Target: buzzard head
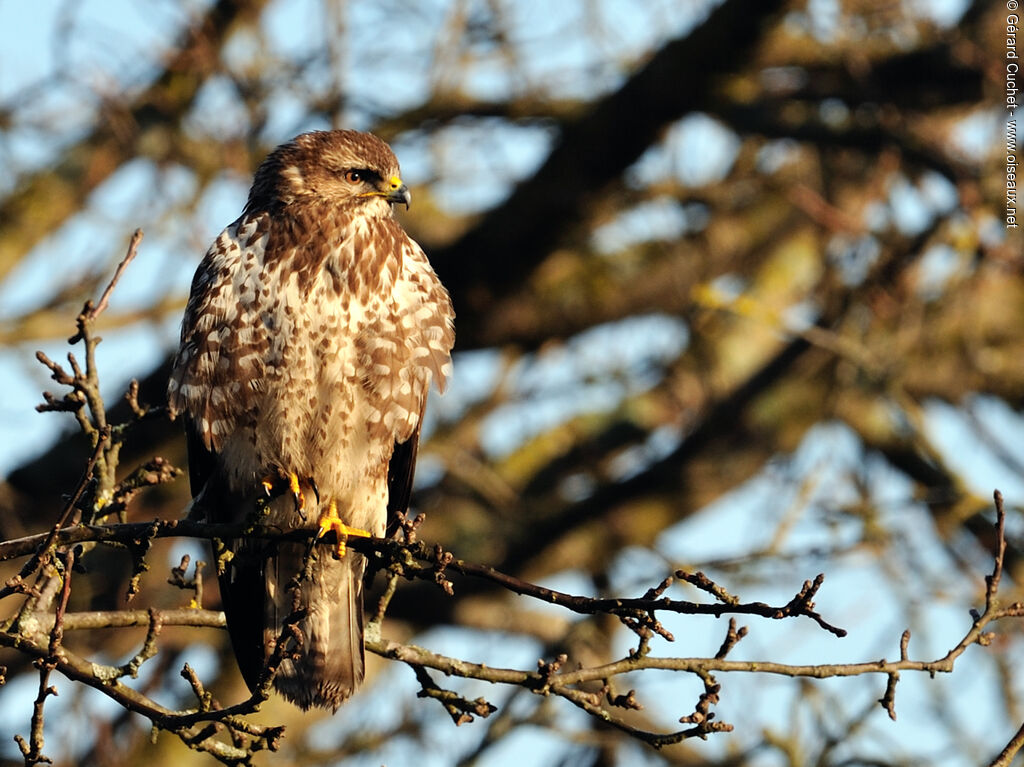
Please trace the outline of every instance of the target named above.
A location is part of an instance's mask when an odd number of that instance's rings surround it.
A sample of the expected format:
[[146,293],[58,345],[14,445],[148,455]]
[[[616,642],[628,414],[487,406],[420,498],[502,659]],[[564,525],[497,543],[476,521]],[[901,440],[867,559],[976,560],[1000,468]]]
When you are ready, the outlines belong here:
[[409,204],[412,196],[400,176],[398,161],[388,145],[372,134],[347,130],[309,132],[299,136],[275,150],[258,169],[250,193],[247,212],[307,204],[328,203],[365,216],[378,217],[390,215],[393,203]]

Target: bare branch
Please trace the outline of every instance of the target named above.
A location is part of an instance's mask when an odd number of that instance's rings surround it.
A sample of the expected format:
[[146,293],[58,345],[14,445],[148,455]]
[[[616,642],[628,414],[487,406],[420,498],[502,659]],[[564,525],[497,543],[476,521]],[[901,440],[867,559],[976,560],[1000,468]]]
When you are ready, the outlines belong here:
[[[111,294],[129,264],[136,256],[138,247],[143,237],[143,232],[141,228],[137,228],[133,233],[125,256],[118,265],[113,276],[102,294],[98,303],[93,307],[89,301],[87,311],[83,311],[83,322],[91,323],[107,308]],[[81,327],[78,334],[69,339],[69,343],[74,344],[83,337]]]

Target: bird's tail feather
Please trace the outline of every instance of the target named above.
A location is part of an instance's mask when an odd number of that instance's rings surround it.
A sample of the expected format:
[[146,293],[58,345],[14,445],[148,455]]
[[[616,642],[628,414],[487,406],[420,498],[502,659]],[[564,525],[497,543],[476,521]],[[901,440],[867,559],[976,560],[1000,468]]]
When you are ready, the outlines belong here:
[[294,657],[283,660],[274,678],[274,685],[281,694],[304,709],[314,706],[335,710],[350,696],[362,681],[364,672],[362,599],[362,579],[366,558],[350,549],[339,561],[327,546],[315,546],[307,573],[297,580],[306,563],[307,546],[287,543],[274,548],[239,545],[221,578],[221,592],[229,630],[240,670],[250,690],[257,690],[273,647],[282,636],[283,624],[296,607],[303,612],[295,625],[300,638]]

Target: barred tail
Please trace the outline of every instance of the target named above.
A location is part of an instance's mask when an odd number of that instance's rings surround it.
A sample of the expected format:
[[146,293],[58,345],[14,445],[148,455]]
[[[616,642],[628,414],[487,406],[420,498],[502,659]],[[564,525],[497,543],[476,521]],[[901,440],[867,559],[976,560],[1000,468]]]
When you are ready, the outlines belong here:
[[[341,560],[335,559],[327,546],[318,546],[314,552],[308,577],[298,583],[298,607],[305,612],[296,625],[301,639],[296,658],[283,661],[274,678],[274,686],[284,697],[305,709],[315,706],[335,710],[357,689],[364,676],[362,586],[365,558],[350,549]],[[276,642],[282,634],[282,624],[292,613],[296,595],[293,584],[304,563],[307,546],[300,544],[282,544],[271,549],[237,541],[235,554],[221,577],[221,592],[229,631],[240,671],[249,689],[254,691],[260,683],[266,663]]]
[[[282,695],[304,709],[314,706],[335,710],[356,690],[364,676],[362,582],[366,558],[350,550],[339,562],[327,546],[318,546],[311,567],[310,578],[300,584],[300,605],[308,611],[297,625],[303,639],[298,658],[284,661],[275,678],[275,686]],[[291,545],[297,551],[286,554],[284,545],[278,559],[278,573],[267,572],[267,621],[264,638],[266,644],[280,634],[282,621],[291,613],[292,594],[278,595],[302,565],[306,547]]]

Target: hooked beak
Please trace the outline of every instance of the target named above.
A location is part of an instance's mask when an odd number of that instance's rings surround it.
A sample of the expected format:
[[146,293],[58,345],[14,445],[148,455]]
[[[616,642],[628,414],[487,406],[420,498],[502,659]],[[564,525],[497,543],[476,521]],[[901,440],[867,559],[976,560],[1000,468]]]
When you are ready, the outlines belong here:
[[407,186],[396,176],[392,176],[389,182],[390,190],[384,195],[386,200],[392,204],[401,203],[405,205],[408,211],[411,201],[411,194]]

